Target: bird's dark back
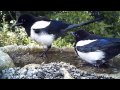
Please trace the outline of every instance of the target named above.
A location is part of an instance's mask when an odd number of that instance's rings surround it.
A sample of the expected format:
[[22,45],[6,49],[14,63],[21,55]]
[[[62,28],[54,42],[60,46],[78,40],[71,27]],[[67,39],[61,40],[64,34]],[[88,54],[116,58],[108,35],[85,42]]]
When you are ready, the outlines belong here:
[[40,17],[35,17],[36,21],[42,21],[40,20],[46,21],[50,21],[50,19],[48,17],[44,16],[38,16]]
[[56,38],[60,36],[65,33],[64,31],[65,27],[66,29],[70,24],[65,23],[61,21],[59,21],[51,20],[51,23],[46,29],[49,35],[50,34],[55,34],[56,36]]

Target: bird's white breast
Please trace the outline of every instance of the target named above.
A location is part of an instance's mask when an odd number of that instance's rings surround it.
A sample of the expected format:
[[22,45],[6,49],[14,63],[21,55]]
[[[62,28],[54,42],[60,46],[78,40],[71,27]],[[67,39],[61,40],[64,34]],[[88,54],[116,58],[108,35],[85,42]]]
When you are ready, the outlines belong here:
[[78,51],[77,52],[81,59],[82,59],[90,63],[96,63],[97,60],[102,60],[103,59],[105,54],[103,54],[105,53],[99,50],[98,50],[94,52],[88,52],[86,53]]
[[[84,52],[81,52],[77,50],[77,52],[81,59],[82,59],[92,64],[95,63],[96,63],[97,60],[101,60],[105,57],[105,53],[100,50],[97,50],[93,52],[86,52],[88,53]],[[85,41],[80,41],[75,45],[78,46],[83,46],[91,43],[97,40],[83,40]]]
[[34,30],[31,30],[31,37],[30,35],[31,39],[32,39],[39,43],[44,44],[42,45],[47,45],[48,46],[52,44],[54,40],[54,35],[52,34],[48,34],[45,32],[39,33],[35,33]]
[[35,40],[35,41],[44,45],[48,45],[47,46],[51,45],[54,40],[54,35],[52,34],[47,34],[49,33],[42,31],[44,32],[39,33],[35,33],[34,29],[40,29],[45,28],[50,25],[51,22],[49,21],[38,21],[34,23],[31,28],[31,36],[30,34],[31,39]]

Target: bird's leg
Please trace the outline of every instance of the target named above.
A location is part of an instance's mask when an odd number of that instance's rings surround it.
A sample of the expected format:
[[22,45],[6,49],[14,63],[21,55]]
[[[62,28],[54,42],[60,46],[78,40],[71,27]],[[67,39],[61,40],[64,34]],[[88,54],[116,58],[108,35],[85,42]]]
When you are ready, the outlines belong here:
[[104,65],[106,61],[104,60],[97,60],[95,64],[95,65],[97,68],[101,68],[105,66]]
[[98,60],[96,65],[97,67],[106,68],[112,67],[112,66],[107,60],[105,63],[105,60]]
[[100,68],[100,64],[94,64],[94,67],[97,67],[99,69]]
[[48,46],[46,50],[39,56],[42,57],[45,55],[47,58],[47,55],[46,54],[51,47],[51,46],[52,45]]

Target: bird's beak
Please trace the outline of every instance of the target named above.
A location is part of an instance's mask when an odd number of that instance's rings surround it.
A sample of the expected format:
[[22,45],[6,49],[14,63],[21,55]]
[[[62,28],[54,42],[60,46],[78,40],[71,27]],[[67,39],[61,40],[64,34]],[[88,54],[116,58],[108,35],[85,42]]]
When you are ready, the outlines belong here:
[[12,28],[16,26],[19,26],[23,24],[21,23],[14,23],[12,26]]

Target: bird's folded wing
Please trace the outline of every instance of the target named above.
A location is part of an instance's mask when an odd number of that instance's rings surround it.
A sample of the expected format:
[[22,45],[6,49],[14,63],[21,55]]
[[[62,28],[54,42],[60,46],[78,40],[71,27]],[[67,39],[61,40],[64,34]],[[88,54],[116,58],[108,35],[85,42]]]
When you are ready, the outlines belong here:
[[93,52],[99,50],[103,50],[103,51],[109,48],[114,47],[120,45],[120,42],[113,42],[109,40],[101,39],[100,39],[96,41],[84,46],[77,46],[76,49],[81,52]]

